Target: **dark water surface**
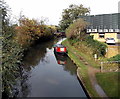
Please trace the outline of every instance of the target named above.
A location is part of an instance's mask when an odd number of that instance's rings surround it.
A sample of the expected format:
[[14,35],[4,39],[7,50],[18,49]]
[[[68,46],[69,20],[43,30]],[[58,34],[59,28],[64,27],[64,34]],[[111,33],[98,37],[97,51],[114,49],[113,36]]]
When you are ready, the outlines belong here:
[[55,55],[52,47],[54,46],[55,41],[49,41],[49,42],[38,44],[30,49],[27,54],[24,60],[24,64],[23,69],[21,75],[22,81],[19,82],[19,91],[18,97],[86,97],[86,95],[81,86],[77,78],[76,74],[76,70],[77,68],[67,56]]

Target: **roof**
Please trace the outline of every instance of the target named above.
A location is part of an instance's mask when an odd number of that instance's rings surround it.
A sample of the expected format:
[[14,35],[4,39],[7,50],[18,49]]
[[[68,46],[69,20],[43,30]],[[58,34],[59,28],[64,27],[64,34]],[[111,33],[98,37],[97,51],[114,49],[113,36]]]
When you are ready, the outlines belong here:
[[65,47],[63,45],[59,44],[55,44],[54,47]]

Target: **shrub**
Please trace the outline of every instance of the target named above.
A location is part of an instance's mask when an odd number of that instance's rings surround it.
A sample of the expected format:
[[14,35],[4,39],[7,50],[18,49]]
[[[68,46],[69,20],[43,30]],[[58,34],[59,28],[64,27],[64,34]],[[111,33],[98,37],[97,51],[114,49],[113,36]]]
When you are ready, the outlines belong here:
[[120,54],[116,54],[118,55],[112,57],[107,60],[109,61],[120,61]]
[[[80,43],[76,45],[78,46],[82,46],[82,44],[86,46],[86,49],[90,49],[90,50],[92,53],[92,55],[97,54],[98,57],[105,56],[106,52],[107,45],[104,43],[100,42],[96,40],[93,40],[93,36],[86,36],[85,40],[83,41],[81,41],[78,39],[73,38],[75,39],[68,39],[71,45],[73,45],[77,43]],[[85,47],[84,46],[84,48],[85,48]]]
[[93,36],[87,36],[85,40],[86,44],[86,46],[90,47],[91,48],[92,48],[93,55],[96,54],[98,55],[98,57],[104,56],[106,54],[106,50],[107,46],[106,44],[93,39]]
[[13,39],[14,34],[14,30],[13,27],[7,26],[3,26],[5,30],[2,35],[3,36],[2,45],[2,79],[3,91],[10,96],[13,96],[12,89],[13,91],[13,86],[16,82],[16,81],[19,76],[19,66],[21,62],[21,59],[23,55],[23,50],[21,46]]
[[9,11],[9,9],[5,2],[4,1],[0,1],[0,12],[2,9],[2,15],[1,13],[2,20],[0,23],[1,24],[2,21],[2,23],[2,87],[1,91],[6,93],[7,95],[12,96],[13,96],[13,91],[12,93],[13,87],[13,86],[16,82],[18,76],[19,78],[19,71],[18,73],[19,68],[18,65],[20,64],[22,55],[22,51],[23,51],[21,47],[13,38],[15,35],[15,31],[13,27],[13,25],[12,27],[9,23],[9,17],[7,15],[7,11]]

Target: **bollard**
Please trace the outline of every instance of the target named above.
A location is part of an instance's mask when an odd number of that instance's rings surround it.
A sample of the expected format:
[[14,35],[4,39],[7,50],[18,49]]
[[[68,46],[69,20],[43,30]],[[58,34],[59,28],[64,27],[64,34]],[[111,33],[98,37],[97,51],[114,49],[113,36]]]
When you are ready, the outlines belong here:
[[101,72],[103,72],[103,62],[101,62]]
[[97,59],[97,54],[94,54],[95,62]]

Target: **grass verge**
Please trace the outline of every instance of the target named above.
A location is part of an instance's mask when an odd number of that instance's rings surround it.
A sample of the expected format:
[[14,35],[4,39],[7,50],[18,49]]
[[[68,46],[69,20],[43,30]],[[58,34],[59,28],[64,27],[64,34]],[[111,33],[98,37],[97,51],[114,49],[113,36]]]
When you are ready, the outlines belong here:
[[[76,55],[79,55],[81,53],[77,50],[76,49],[76,48],[70,45],[68,41],[69,40],[66,40],[62,42],[63,45],[67,47],[68,51],[68,55],[71,59],[72,60],[73,60],[75,64],[79,67],[80,67],[80,72],[79,73],[81,77],[82,82],[85,88],[90,96],[91,97],[99,97],[99,96],[93,88],[89,79],[88,70],[87,65],[86,67],[83,63]],[[75,53],[77,54],[74,54]]]
[[72,45],[77,49],[75,49],[79,55],[85,59],[85,61],[89,63],[90,66],[91,64],[91,66],[96,68],[100,68],[100,63],[97,59],[96,62],[93,55],[92,56],[93,49],[89,48],[91,47],[86,46],[85,42],[78,41]]
[[118,86],[120,85],[120,82],[119,77],[120,73],[118,72],[107,72],[105,73],[97,73],[96,76],[98,82],[101,87],[102,87],[105,92],[109,97],[114,98],[116,97],[117,99],[119,96],[119,99],[120,99],[120,97],[119,93],[117,92],[120,92],[120,90]]

